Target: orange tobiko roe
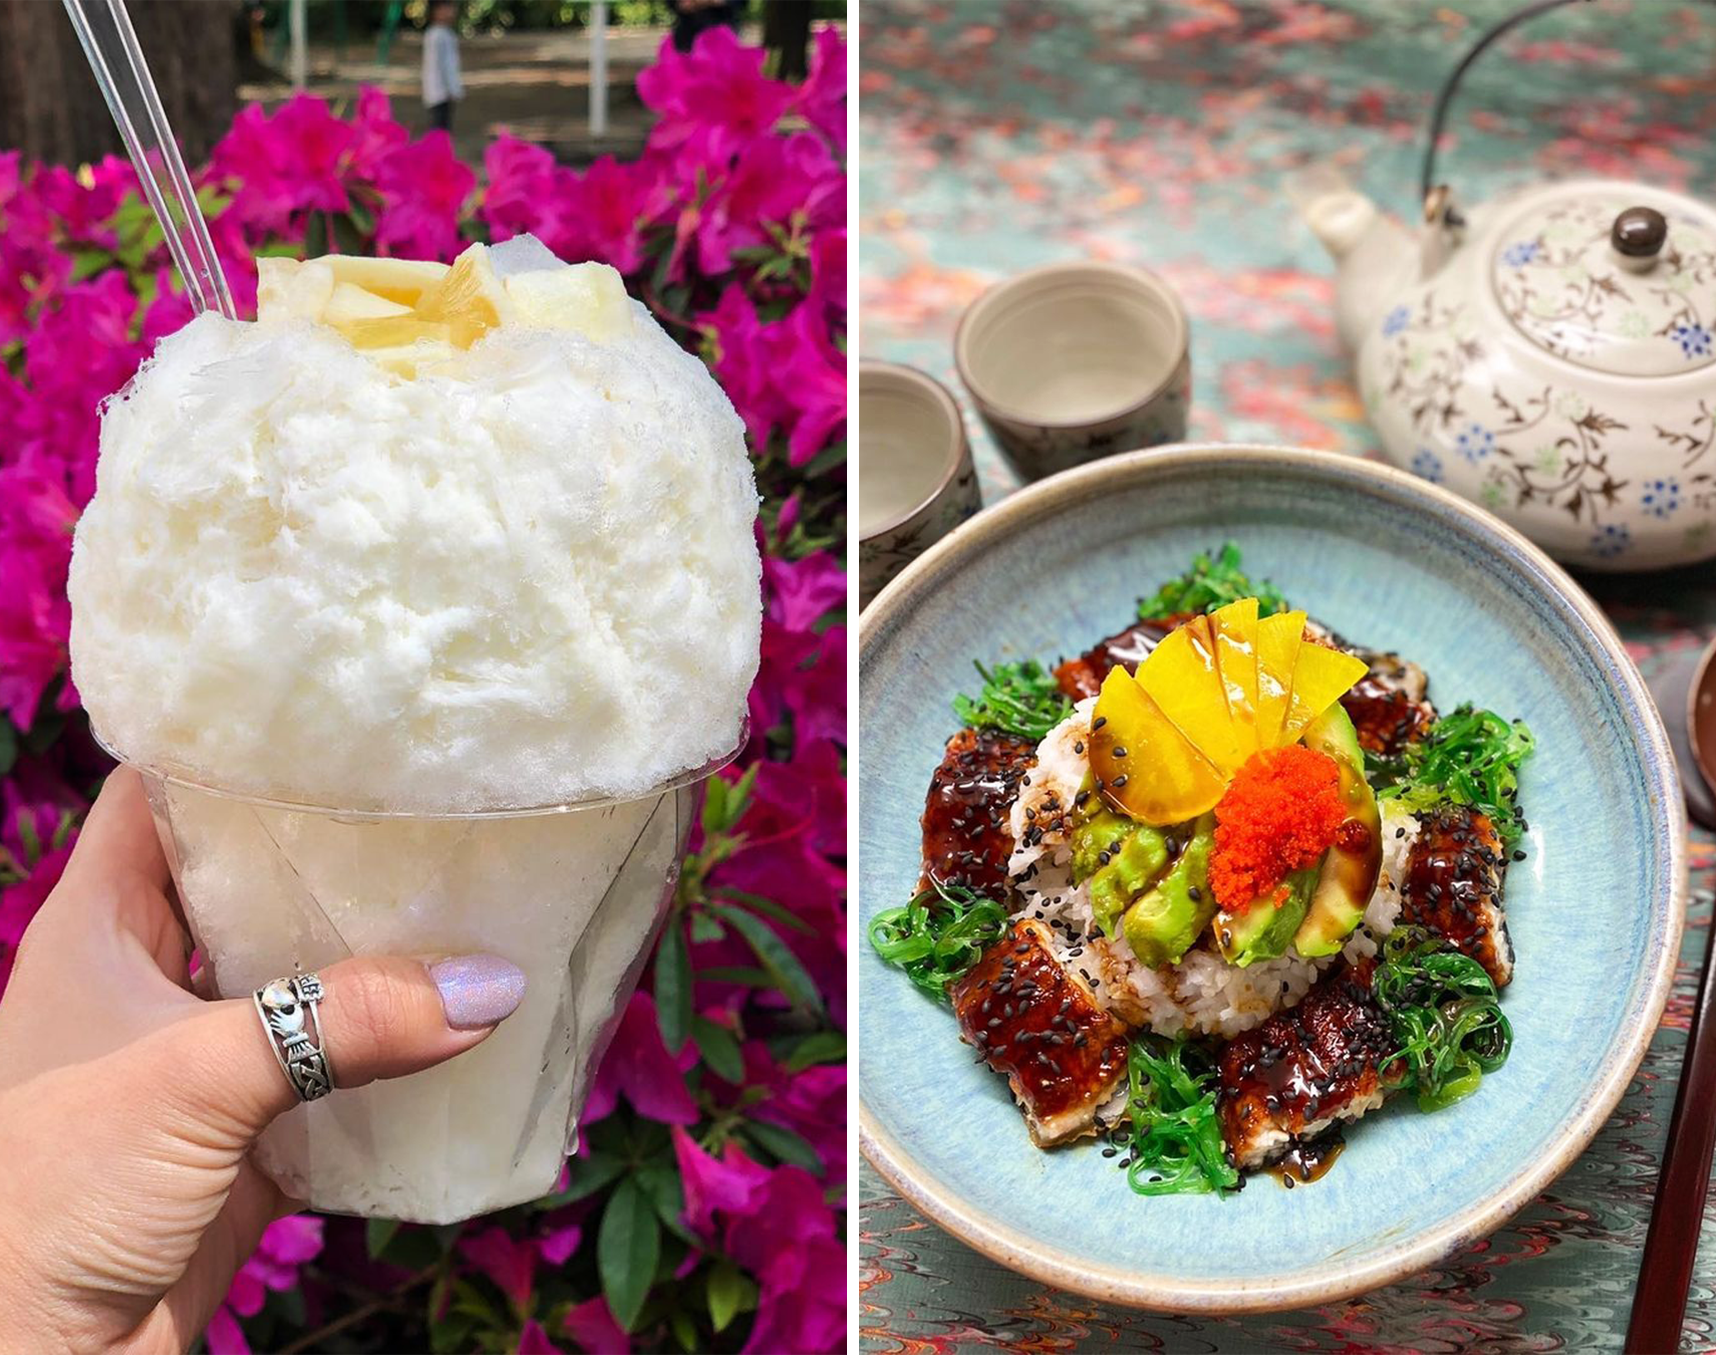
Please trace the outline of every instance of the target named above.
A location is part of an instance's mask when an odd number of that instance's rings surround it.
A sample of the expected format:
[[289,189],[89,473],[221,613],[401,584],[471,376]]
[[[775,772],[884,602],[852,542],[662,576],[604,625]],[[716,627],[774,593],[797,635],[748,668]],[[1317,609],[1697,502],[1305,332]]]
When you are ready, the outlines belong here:
[[1274,891],[1279,907],[1288,893],[1278,889],[1288,874],[1314,864],[1333,843],[1347,815],[1337,762],[1325,754],[1298,744],[1256,753],[1243,763],[1215,809],[1217,826],[1207,875],[1216,901],[1231,914]]

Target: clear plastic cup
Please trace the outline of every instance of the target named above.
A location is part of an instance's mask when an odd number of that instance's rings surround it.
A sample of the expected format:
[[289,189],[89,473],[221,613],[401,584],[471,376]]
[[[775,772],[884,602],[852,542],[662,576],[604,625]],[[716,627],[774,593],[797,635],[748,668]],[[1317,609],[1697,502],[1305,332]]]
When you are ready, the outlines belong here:
[[598,1064],[631,995],[674,891],[701,782],[729,760],[732,754],[636,799],[596,801],[526,810],[439,816],[347,812],[239,795],[139,767],[194,940],[221,997],[246,997],[272,978],[323,968],[351,955],[391,953],[433,958],[482,951],[516,963],[528,976],[524,1003],[483,1044],[432,1070],[335,1094],[291,1110],[264,1134],[255,1153],[259,1166],[289,1194],[323,1211],[445,1224],[537,1198],[553,1189]]

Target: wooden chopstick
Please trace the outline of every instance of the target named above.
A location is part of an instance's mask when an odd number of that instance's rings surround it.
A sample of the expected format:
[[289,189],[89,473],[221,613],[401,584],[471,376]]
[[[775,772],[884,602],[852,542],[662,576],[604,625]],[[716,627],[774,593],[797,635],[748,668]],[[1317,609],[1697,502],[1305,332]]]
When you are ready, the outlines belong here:
[[1697,1003],[1692,1014],[1690,1030],[1625,1345],[1625,1355],[1674,1355],[1680,1345],[1684,1315],[1703,1220],[1714,1153],[1714,1086],[1715,1082],[1713,937],[1709,931]]

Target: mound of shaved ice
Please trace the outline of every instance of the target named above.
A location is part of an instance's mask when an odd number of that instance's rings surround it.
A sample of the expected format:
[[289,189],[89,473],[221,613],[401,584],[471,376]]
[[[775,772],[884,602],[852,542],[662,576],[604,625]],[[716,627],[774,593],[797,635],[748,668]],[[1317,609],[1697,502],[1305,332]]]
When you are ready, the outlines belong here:
[[[760,564],[752,532],[758,501],[739,419],[701,361],[679,348],[638,303],[632,303],[633,330],[599,344],[576,332],[505,325],[414,381],[386,371],[329,329],[307,322],[259,325],[203,315],[169,338],[103,414],[97,493],[78,524],[70,576],[73,676],[99,736],[126,759],[245,793],[344,808],[455,812],[641,793],[734,747],[760,652]],[[557,265],[518,244],[496,250],[498,273]]]

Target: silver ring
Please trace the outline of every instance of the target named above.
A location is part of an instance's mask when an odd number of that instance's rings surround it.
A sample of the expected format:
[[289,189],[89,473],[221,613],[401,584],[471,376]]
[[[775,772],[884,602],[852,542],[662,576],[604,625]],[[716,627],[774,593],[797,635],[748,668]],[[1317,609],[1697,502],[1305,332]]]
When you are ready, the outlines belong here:
[[332,1091],[332,1069],[322,1045],[323,1038],[318,1009],[325,990],[317,974],[311,973],[273,980],[253,993],[253,1002],[278,1063],[298,1097],[307,1103]]

